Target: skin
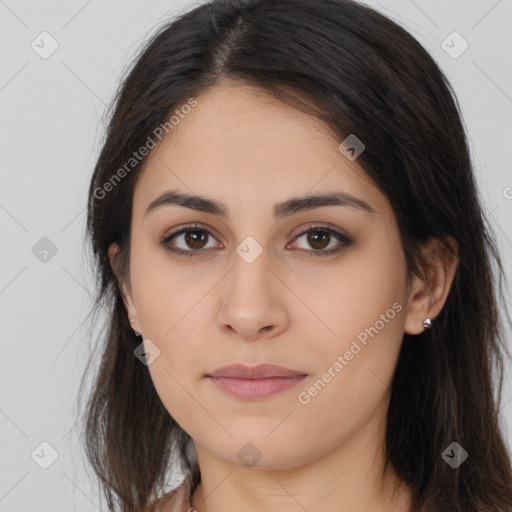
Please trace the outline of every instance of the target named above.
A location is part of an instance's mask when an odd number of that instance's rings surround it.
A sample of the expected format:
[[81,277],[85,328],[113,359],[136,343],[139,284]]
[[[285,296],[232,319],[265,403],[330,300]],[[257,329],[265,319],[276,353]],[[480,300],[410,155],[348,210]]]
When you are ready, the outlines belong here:
[[[414,275],[410,283],[395,217],[387,199],[356,164],[338,150],[340,142],[320,121],[277,101],[258,89],[227,81],[197,98],[198,104],[150,154],[134,189],[129,280],[121,282],[131,326],[158,347],[161,353],[148,367],[156,389],[167,411],[193,439],[202,478],[191,503],[198,512],[311,510],[337,512],[409,510],[410,493],[390,468],[383,476],[384,438],[391,380],[404,333],[422,333],[424,318],[434,319],[443,307],[457,266],[434,240],[423,247],[433,266],[430,287]],[[236,361],[251,365],[267,361],[309,374],[306,380],[292,389],[263,400],[240,400],[224,394],[203,377],[206,373]],[[372,205],[375,214],[347,206],[324,206],[275,221],[272,215],[273,204],[308,193],[344,191]],[[396,302],[403,307],[368,342],[307,405],[299,402],[298,395],[318,381],[364,329],[374,325]],[[167,189],[219,199],[229,207],[229,219],[175,205],[166,205],[145,215],[147,206]],[[209,237],[196,245],[188,245],[183,234],[168,243],[184,250],[203,250],[206,256],[185,258],[171,254],[159,242],[171,229],[199,222]],[[329,224],[355,242],[334,255],[311,255],[343,244],[333,235],[323,244],[308,243],[308,235],[298,236],[316,223]],[[255,238],[263,252],[250,264],[235,251],[247,236]],[[255,465],[246,465],[236,454],[250,441],[262,456]],[[118,248],[114,243],[109,250],[113,269]]]

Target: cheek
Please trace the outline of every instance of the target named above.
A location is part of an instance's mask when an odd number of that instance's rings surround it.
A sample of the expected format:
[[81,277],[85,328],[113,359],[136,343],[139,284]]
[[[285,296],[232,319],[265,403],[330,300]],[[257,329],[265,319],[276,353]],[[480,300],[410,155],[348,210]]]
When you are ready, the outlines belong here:
[[[387,244],[376,244],[372,247],[368,246],[363,250],[355,251],[335,264],[303,266],[294,270],[297,275],[293,281],[293,289],[296,294],[308,308],[312,314],[303,315],[301,321],[306,322],[310,332],[315,328],[328,344],[340,350],[361,332],[378,322],[379,331],[389,332],[392,323],[396,333],[400,333],[400,326],[396,327],[400,322],[396,320],[398,311],[406,308],[403,303],[406,270],[404,258],[398,250],[395,254]],[[384,330],[381,315],[387,320]]]
[[342,442],[357,434],[368,421],[380,411],[381,421],[385,421],[385,407],[403,336],[403,326],[404,308],[398,301],[393,302],[384,298],[380,306],[377,302],[372,310],[363,308],[362,313],[347,301],[345,311],[339,314],[337,322],[332,320],[337,335],[318,355],[317,373],[305,386],[298,390],[298,410],[295,418],[297,427],[304,430],[303,435],[312,438],[322,439],[327,451],[333,439]]
[[137,313],[144,335],[149,338],[159,339],[166,342],[172,339],[183,318],[186,322],[186,317],[195,307],[205,293],[197,282],[193,283],[185,277],[180,266],[172,262],[170,257],[163,248],[148,245],[133,251],[131,265],[132,283]]
[[325,409],[334,408],[347,420],[357,422],[381,400],[391,380],[402,341],[405,310],[404,298],[406,266],[400,251],[394,252],[392,246],[381,243],[378,247],[358,252],[333,269],[323,269],[316,280],[310,279],[300,281],[302,288],[299,293],[308,298],[307,304],[316,315],[308,315],[308,332],[321,329],[323,342],[318,353],[318,386],[310,392],[306,389],[305,402],[311,398],[311,415],[322,415]]
[[338,374],[331,378],[330,382],[324,385],[325,377],[320,376],[305,393],[301,395],[301,401],[294,411],[295,424],[299,430],[298,438],[317,439],[317,445],[314,449],[320,452],[328,452],[334,446],[338,446],[361,433],[373,417],[380,416],[380,422],[384,418],[387,405],[388,390],[386,380],[382,381],[377,368],[377,376],[372,374],[366,362],[356,358],[365,356],[360,353]]

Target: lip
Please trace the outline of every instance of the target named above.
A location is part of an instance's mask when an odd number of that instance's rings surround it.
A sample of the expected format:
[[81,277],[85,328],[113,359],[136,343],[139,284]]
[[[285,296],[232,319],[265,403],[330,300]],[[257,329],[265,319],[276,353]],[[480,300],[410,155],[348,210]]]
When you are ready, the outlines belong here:
[[251,400],[264,399],[285,391],[295,386],[308,376],[303,372],[297,371],[271,364],[262,364],[252,367],[240,364],[235,364],[222,367],[207,375],[206,378],[216,386],[221,391],[237,398]]
[[237,363],[221,367],[206,376],[211,377],[224,377],[246,379],[263,379],[273,377],[295,377],[308,375],[304,372],[290,369],[273,364],[266,363],[253,366],[249,366]]

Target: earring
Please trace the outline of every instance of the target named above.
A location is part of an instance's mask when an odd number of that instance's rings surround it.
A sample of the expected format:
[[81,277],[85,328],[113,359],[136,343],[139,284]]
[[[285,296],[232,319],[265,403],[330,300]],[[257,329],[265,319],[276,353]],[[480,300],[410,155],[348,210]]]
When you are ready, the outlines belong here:
[[[137,337],[142,337],[142,334],[138,332],[135,329],[134,332]],[[130,324],[131,323],[135,322],[133,321],[135,320],[131,317],[129,317]]]
[[431,320],[430,318],[426,318],[423,323],[423,327],[427,329],[431,327]]

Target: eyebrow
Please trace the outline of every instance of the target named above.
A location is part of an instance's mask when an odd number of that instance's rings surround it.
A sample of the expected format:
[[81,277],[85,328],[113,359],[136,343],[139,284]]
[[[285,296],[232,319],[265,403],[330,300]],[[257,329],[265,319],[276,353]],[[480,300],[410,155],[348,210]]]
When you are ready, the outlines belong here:
[[[274,218],[278,219],[304,211],[326,206],[345,206],[356,208],[369,213],[377,213],[375,209],[366,202],[346,192],[329,192],[296,197],[274,205],[273,214]],[[189,194],[171,190],[163,193],[153,200],[147,208],[144,215],[168,205],[176,205],[188,208],[193,210],[211,214],[224,218],[230,217],[229,209],[225,203],[199,195]]]

